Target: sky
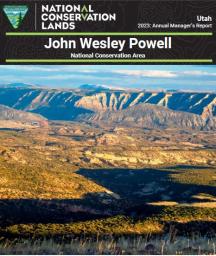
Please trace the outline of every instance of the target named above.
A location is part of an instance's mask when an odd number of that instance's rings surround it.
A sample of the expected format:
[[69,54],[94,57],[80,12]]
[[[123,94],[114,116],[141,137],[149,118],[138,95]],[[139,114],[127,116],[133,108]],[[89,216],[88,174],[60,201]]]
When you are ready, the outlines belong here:
[[24,83],[55,88],[76,88],[83,84],[105,85],[110,87],[155,90],[181,90],[216,91],[216,65],[136,65],[5,65],[0,67],[0,84],[15,83]]

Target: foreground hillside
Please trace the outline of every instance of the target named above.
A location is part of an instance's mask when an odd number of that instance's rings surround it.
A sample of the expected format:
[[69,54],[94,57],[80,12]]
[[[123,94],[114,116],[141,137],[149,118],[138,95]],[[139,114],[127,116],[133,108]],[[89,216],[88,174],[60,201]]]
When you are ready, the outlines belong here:
[[0,202],[1,208],[0,221],[1,227],[0,231],[3,236],[19,236],[28,237],[32,235],[42,237],[69,235],[95,235],[114,234],[118,235],[127,234],[166,234],[172,225],[178,234],[195,230],[202,233],[215,232],[216,212],[216,195],[215,191],[216,181],[216,153],[215,149],[216,141],[214,132],[199,131],[195,132],[172,129],[162,130],[147,130],[119,128],[98,128],[77,123],[70,123],[52,122],[49,126],[32,129],[27,128],[19,131],[1,129],[0,134]]

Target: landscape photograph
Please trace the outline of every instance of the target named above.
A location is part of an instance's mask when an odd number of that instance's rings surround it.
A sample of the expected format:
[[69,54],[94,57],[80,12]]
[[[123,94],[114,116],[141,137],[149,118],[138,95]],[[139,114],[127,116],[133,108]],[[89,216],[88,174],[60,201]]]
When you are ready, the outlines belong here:
[[216,66],[212,65],[4,65],[0,69],[0,254],[28,254],[131,255],[216,255]]

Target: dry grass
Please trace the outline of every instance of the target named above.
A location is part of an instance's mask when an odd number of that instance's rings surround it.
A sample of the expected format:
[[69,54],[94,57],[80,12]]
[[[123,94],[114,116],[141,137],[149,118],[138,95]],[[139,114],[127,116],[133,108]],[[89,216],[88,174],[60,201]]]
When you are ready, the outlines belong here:
[[88,254],[133,254],[144,255],[146,254],[179,255],[185,254],[198,255],[204,254],[209,255],[215,255],[216,251],[216,238],[210,238],[198,236],[193,238],[177,237],[173,240],[168,234],[167,236],[151,238],[141,236],[132,238],[130,237],[123,237],[115,238],[111,237],[101,238],[78,238],[68,239],[65,241],[57,241],[52,239],[36,240],[31,240],[23,239],[17,240],[5,240],[0,243],[0,253],[3,254],[81,254],[79,255]]

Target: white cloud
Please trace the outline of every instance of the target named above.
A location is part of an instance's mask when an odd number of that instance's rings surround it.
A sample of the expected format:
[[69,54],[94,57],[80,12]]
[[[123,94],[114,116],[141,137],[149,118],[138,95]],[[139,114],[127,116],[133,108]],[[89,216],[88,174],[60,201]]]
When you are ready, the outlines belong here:
[[35,66],[31,65],[33,66],[28,66],[22,65],[24,66],[14,65],[10,65],[6,66],[7,65],[3,66],[0,66],[1,69],[13,70],[18,71],[40,71],[44,72],[42,71],[47,72],[59,70],[55,68],[54,67],[52,68],[47,67]]
[[4,82],[5,83],[11,83],[15,81],[16,82],[23,82],[25,81],[23,77],[19,77],[12,75],[1,75],[0,78],[0,83]]
[[216,73],[207,72],[205,71],[191,70],[192,71],[187,71],[179,72],[180,74],[194,76],[216,76]]
[[115,73],[130,76],[150,77],[166,78],[170,78],[177,77],[177,74],[171,71],[155,70],[117,70],[112,72]]
[[[45,80],[54,80],[52,81],[59,80],[69,80],[74,81],[71,79],[85,79],[90,78],[88,79],[92,78],[96,80],[96,79],[100,79],[100,77],[94,76],[94,74],[92,75],[87,72],[75,72],[70,74],[68,73],[58,74],[52,75],[52,74],[44,76],[35,77],[36,79]],[[86,73],[86,76],[83,74],[80,73]],[[103,79],[105,79],[104,77]]]
[[7,65],[3,66],[4,65],[0,66],[0,69],[12,70],[17,71],[36,72],[73,72],[77,72],[77,71],[85,73],[93,73],[98,72],[95,70],[87,69],[88,66],[85,66],[85,69],[79,66],[47,66],[27,65]]
[[153,78],[174,78],[182,76],[207,76],[212,77],[216,76],[216,73],[212,72],[208,72],[199,70],[181,71],[177,71],[159,70],[115,70],[111,72],[119,75],[132,76],[140,77]]
[[46,76],[41,76],[37,78],[43,80],[66,80],[73,79],[78,77],[76,74],[72,75],[74,74],[69,75],[63,74],[58,74],[54,75]]

